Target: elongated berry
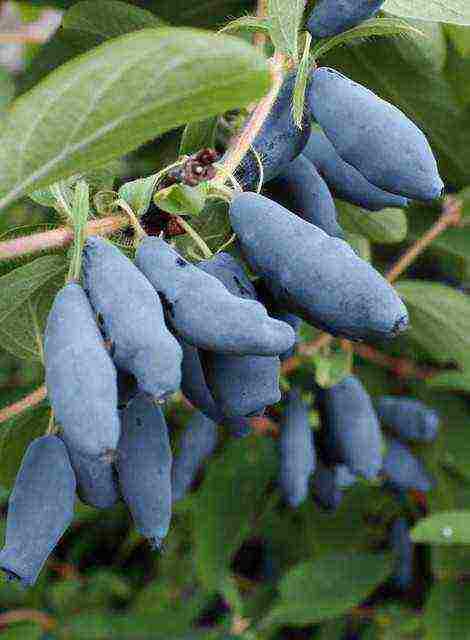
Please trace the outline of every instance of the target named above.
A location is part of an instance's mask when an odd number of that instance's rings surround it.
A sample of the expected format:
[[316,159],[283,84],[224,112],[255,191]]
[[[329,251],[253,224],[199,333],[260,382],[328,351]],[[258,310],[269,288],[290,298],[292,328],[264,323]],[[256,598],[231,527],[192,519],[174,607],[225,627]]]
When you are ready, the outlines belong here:
[[158,238],[146,238],[140,245],[137,254],[136,263],[150,281],[164,302],[169,323],[182,339],[191,344],[200,348],[221,353],[244,355],[250,354],[261,355],[275,355],[291,348],[295,341],[295,335],[290,326],[270,318],[261,304],[254,300],[241,298],[230,293],[224,285],[215,277],[184,260],[169,244]]
[[432,489],[433,482],[421,463],[408,448],[391,437],[387,442],[387,450],[383,462],[383,473],[392,486],[400,490],[405,491],[413,489],[426,492]]
[[404,518],[400,517],[395,520],[390,531],[390,544],[392,552],[394,556],[394,566],[391,578],[391,582],[397,589],[406,590],[412,586],[413,580],[413,544],[411,540],[408,524]]
[[216,424],[209,418],[199,412],[195,412],[191,418],[182,435],[179,445],[179,454],[173,459],[172,474],[172,497],[174,502],[183,499],[188,491],[197,473],[207,458],[211,456],[217,444],[218,436],[218,429]]
[[312,479],[312,487],[313,497],[319,506],[328,511],[335,511],[339,506],[343,497],[343,492],[336,483],[335,468],[327,466],[320,460],[317,460],[316,469]]
[[315,39],[330,37],[346,31],[377,14],[385,0],[319,0],[316,4],[308,19],[307,25],[307,29],[311,34]]
[[86,240],[83,257],[84,286],[93,307],[100,316],[105,337],[111,342],[114,362],[118,368],[134,375],[138,382],[140,389],[158,399],[163,398],[178,390],[180,385],[182,353],[177,341],[166,327],[161,303],[152,286],[135,265],[113,244],[102,238],[91,237]]
[[298,507],[307,499],[310,477],[315,469],[316,458],[313,433],[309,423],[308,407],[304,404],[298,390],[292,389],[287,396],[287,403],[281,423],[280,446],[280,486],[286,500],[292,507]]
[[266,195],[303,219],[315,225],[332,237],[344,238],[344,233],[337,221],[335,204],[327,185],[314,166],[302,153],[284,169],[278,177],[268,183],[265,189]]
[[[296,77],[295,73],[291,73],[286,78],[272,108],[261,129],[254,140],[253,147],[258,155],[263,166],[263,181],[267,182],[275,177],[293,160],[300,154],[307,143],[311,127],[309,114],[305,111],[301,129],[295,123],[292,112],[293,95]],[[246,191],[257,187],[260,178],[259,162],[250,150],[245,156],[238,168],[236,175]]]
[[378,401],[376,405],[377,414],[379,418],[397,437],[410,442],[429,442],[435,439],[437,435],[439,427],[439,417],[437,413],[416,399],[389,396],[382,396]]
[[411,198],[426,201],[441,197],[444,188],[433,153],[424,134],[404,113],[369,90],[332,69],[323,67],[313,73],[308,99],[312,113],[341,158],[353,166],[373,184],[387,191]]
[[356,376],[350,375],[337,384],[327,389],[321,389],[317,395],[326,451],[331,462],[342,463],[346,465],[352,473],[371,479],[376,478],[382,467],[382,439],[379,423],[369,395],[359,380]]
[[35,439],[26,451],[11,494],[9,498],[5,545],[0,553],[0,567],[11,577],[19,579],[24,587],[33,586],[45,562],[73,519],[76,483],[74,474],[65,445],[59,438],[52,434]]
[[332,192],[334,196],[370,211],[378,211],[388,207],[395,208],[406,208],[409,204],[408,199],[402,196],[390,193],[381,189],[370,182],[354,167],[343,160],[339,155],[334,147],[322,131],[315,131],[311,135],[303,153],[313,164]]
[[332,334],[347,337],[353,340],[394,337],[408,326],[408,315],[404,305],[391,285],[369,264],[358,257],[347,243],[339,239],[330,237],[317,227],[303,220],[278,204],[263,196],[251,193],[243,193],[233,200],[230,210],[230,218],[244,254],[254,272],[261,276],[278,304],[311,324]]
[[48,318],[44,344],[46,379],[48,393],[56,418],[67,438],[74,448],[87,455],[99,456],[117,447],[120,431],[120,426],[117,405],[117,372],[97,327],[93,311],[84,290],[77,284],[68,284],[60,290],[55,299]]
[[151,542],[152,546],[158,548],[168,533],[171,517],[171,476],[172,456],[167,427],[163,413],[146,395],[140,393],[122,413],[122,433],[118,448],[116,464],[121,493],[132,515],[137,530]]

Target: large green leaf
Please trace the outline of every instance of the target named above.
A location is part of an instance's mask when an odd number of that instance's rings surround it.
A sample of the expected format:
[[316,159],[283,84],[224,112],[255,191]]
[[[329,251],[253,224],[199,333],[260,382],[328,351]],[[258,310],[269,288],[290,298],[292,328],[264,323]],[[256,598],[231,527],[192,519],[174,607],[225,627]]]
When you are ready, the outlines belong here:
[[439,22],[443,22],[455,24],[470,25],[470,7],[467,0],[386,0],[383,9],[398,16],[415,18],[425,20]]
[[424,640],[446,640],[465,639],[470,637],[470,585],[465,582],[460,583],[454,582],[442,582],[434,585],[426,604],[423,620],[425,629]]
[[222,456],[212,463],[192,509],[193,516],[194,558],[200,579],[208,589],[217,589],[228,572],[231,557],[253,525],[253,518],[262,507],[268,482],[274,477],[276,469],[276,458],[273,442],[262,437],[252,437],[241,440],[232,441],[224,451]]
[[425,281],[399,281],[396,287],[400,296],[404,301],[410,314],[410,327],[407,332],[407,338],[421,347],[437,362],[445,363],[454,362],[464,369],[470,358],[470,333],[468,329],[470,322],[470,298],[464,294],[447,286]]
[[0,207],[4,207],[20,196],[71,174],[98,166],[135,148],[153,137],[186,122],[196,120],[244,105],[262,96],[269,87],[269,74],[266,61],[254,48],[234,37],[208,34],[188,29],[147,29],[117,38],[66,64],[13,104],[1,143],[0,164]]
[[381,583],[386,579],[391,569],[390,557],[384,554],[360,553],[327,553],[315,561],[310,561],[297,565],[281,580],[279,601],[265,622],[266,625],[279,624],[305,625],[336,617],[347,612],[363,600]]
[[439,545],[457,545],[461,544],[470,545],[470,511],[451,511],[447,512],[434,513],[430,516],[419,521],[410,534],[415,542],[420,543]]

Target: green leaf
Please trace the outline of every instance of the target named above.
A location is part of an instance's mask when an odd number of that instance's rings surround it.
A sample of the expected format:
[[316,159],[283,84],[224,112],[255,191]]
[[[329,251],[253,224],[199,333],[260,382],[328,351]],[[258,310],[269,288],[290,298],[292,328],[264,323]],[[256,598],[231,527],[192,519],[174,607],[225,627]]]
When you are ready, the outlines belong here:
[[231,21],[220,29],[220,33],[244,30],[251,32],[258,32],[266,34],[270,33],[273,24],[269,18],[261,18],[256,16],[246,15]]
[[217,117],[211,118],[191,123],[186,126],[181,139],[180,148],[180,155],[191,155],[199,151],[204,148],[214,148],[218,119]]
[[387,209],[377,212],[368,212],[353,205],[342,201],[337,201],[337,205],[338,219],[341,226],[349,233],[356,233],[364,236],[375,243],[384,244],[392,244],[401,242],[407,237],[408,228],[407,217],[405,211],[398,209]]
[[176,184],[158,191],[155,195],[154,200],[155,204],[162,210],[175,215],[185,214],[198,215],[203,211],[205,204],[205,191],[201,186],[193,187],[183,184]]
[[346,239],[356,253],[364,260],[370,263],[372,258],[371,249],[371,243],[369,239],[362,235],[356,233],[346,232]]
[[220,458],[212,462],[202,486],[192,506],[194,545],[194,559],[200,579],[209,590],[217,590],[228,575],[231,557],[253,526],[253,518],[264,504],[267,485],[276,473],[276,454],[273,442],[265,438],[250,437],[242,440],[231,441]]
[[337,617],[361,603],[389,575],[391,568],[390,556],[384,554],[362,553],[328,553],[315,560],[296,565],[281,581],[279,602],[262,625],[283,624],[305,625]]
[[127,202],[136,215],[140,218],[147,212],[151,204],[157,180],[157,174],[144,178],[135,180],[122,185],[118,193],[119,197]]
[[470,298],[462,293],[444,285],[423,281],[399,281],[396,287],[398,293],[405,303],[410,315],[410,326],[405,337],[420,346],[436,361],[442,363],[454,362],[463,369],[468,364],[470,351],[470,334],[468,330],[470,322]]
[[64,284],[67,262],[64,256],[59,255],[41,257],[27,264],[12,271],[0,278],[0,345],[14,356],[22,358],[42,361],[42,334],[53,297],[60,286]]
[[441,389],[470,392],[470,371],[445,371],[437,375],[435,375],[426,381],[428,386],[435,389]]
[[43,402],[42,405],[28,410],[18,416],[9,420],[0,426],[0,484],[8,489],[13,486],[21,461],[28,446],[33,439],[42,435],[46,432],[48,426],[50,415],[50,410]]
[[306,0],[268,0],[268,15],[271,22],[270,36],[276,49],[296,61],[298,60],[298,42],[299,30],[302,22],[304,9],[306,4]]
[[305,97],[307,84],[311,72],[310,57],[310,50],[312,39],[310,34],[306,31],[305,38],[305,43],[302,57],[297,70],[296,80],[293,98],[293,113],[294,119],[298,127],[301,129],[303,124],[304,114]]
[[326,356],[316,354],[312,357],[315,365],[315,380],[321,388],[329,388],[337,384],[350,374],[352,369],[352,352],[341,349]]
[[470,42],[469,31],[466,27],[462,26],[450,25],[445,25],[445,31],[449,36],[452,41],[458,52],[462,57],[466,57],[470,56]]
[[383,6],[383,10],[398,16],[453,24],[470,25],[470,7],[467,0],[387,0]]
[[172,128],[237,107],[243,106],[265,94],[269,87],[269,75],[266,61],[254,48],[238,39],[229,36],[213,35],[186,29],[148,29],[117,38],[66,64],[13,104],[1,143],[0,162],[0,207],[4,207],[25,193],[41,188],[69,175],[101,165],[134,149],[144,142]]
[[[232,233],[226,203],[221,201],[211,200],[207,200],[205,210],[198,216],[191,219],[190,225],[204,241],[212,252],[215,252],[231,238]],[[200,251],[195,242],[188,234],[174,237],[177,250],[190,260],[199,259]]]
[[423,619],[425,631],[425,640],[448,640],[463,639],[470,636],[470,585],[466,582],[443,582],[435,584],[432,588],[426,604]]
[[422,37],[421,32],[407,22],[394,18],[374,18],[361,23],[361,24],[355,27],[330,38],[317,42],[312,49],[312,59],[317,60],[330,51],[341,45],[352,43],[358,39],[369,38],[375,36],[385,36],[412,35]]
[[157,28],[163,26],[164,22],[149,11],[118,0],[101,0],[97,2],[93,0],[82,0],[69,9],[64,16],[61,27],[68,32],[67,36],[71,36],[87,43],[88,48],[103,43],[105,40],[146,28]]
[[435,513],[419,521],[417,525],[411,530],[411,536],[414,542],[419,543],[438,545],[449,545],[470,544],[470,511],[444,511],[446,512]]

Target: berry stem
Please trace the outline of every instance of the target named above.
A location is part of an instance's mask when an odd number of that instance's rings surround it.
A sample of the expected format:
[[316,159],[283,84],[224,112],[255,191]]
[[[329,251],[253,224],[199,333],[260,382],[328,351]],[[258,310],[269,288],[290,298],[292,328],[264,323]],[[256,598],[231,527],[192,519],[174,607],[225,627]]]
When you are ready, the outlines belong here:
[[45,385],[43,385],[27,396],[17,402],[6,407],[0,410],[0,424],[8,420],[41,403],[47,397],[47,390]]

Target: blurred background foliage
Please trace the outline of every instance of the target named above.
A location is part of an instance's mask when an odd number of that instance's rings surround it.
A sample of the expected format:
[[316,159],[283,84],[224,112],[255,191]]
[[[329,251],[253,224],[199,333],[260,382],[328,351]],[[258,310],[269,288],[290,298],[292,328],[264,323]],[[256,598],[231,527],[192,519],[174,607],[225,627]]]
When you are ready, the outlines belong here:
[[[295,512],[283,505],[276,486],[277,462],[275,437],[257,434],[242,440],[224,439],[188,497],[177,505],[163,554],[155,554],[136,533],[123,506],[101,513],[78,503],[75,524],[61,542],[35,588],[25,593],[16,585],[0,580],[0,637],[10,640],[58,638],[96,640],[221,639],[392,640],[470,638],[470,546],[419,543],[414,550],[414,586],[404,594],[395,590],[389,579],[393,560],[387,547],[390,524],[400,514],[412,524],[426,514],[465,509],[470,502],[470,305],[466,300],[470,285],[470,226],[447,229],[408,271],[407,278],[426,282],[428,289],[411,303],[412,331],[392,344],[376,345],[388,356],[411,359],[422,368],[448,364],[448,369],[427,381],[388,370],[356,355],[353,368],[373,397],[390,393],[416,396],[438,410],[442,417],[441,434],[435,443],[415,449],[437,481],[429,496],[413,492],[400,498],[377,484],[359,482],[349,489],[336,513],[322,513],[312,499]],[[419,42],[408,38],[376,38],[333,50],[321,63],[337,68],[401,108],[426,132],[436,153],[448,193],[459,193],[464,203],[464,224],[470,214],[470,28],[417,23],[427,36]],[[100,42],[65,24],[52,34],[45,32],[44,43],[0,45],[0,109],[62,63]],[[415,204],[404,214],[361,214],[340,202],[340,219],[352,238],[384,270],[437,220],[440,210]],[[0,406],[7,406],[40,385],[44,376],[40,359],[28,352],[27,328],[9,323],[10,307],[0,302]],[[251,0],[151,0],[133,2],[168,23],[213,29],[255,7]],[[31,436],[43,432],[49,415],[42,405],[13,424],[6,422],[0,428],[1,529],[5,526],[6,503],[18,463]],[[152,173],[176,159],[182,131],[167,133],[114,165],[112,175],[120,183]],[[61,17],[44,10],[65,10],[76,4],[73,0],[1,3],[0,31],[27,30],[33,23],[58,25]],[[48,228],[57,214],[27,198],[11,206],[0,219],[0,240]],[[165,407],[175,450],[191,412],[177,398]],[[314,363],[307,357],[288,380],[311,393]],[[0,267],[2,275],[21,265],[19,261]],[[313,332],[304,328],[304,339],[312,339]]]

